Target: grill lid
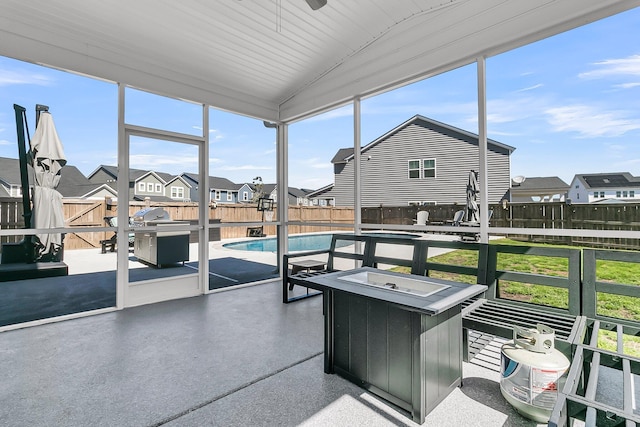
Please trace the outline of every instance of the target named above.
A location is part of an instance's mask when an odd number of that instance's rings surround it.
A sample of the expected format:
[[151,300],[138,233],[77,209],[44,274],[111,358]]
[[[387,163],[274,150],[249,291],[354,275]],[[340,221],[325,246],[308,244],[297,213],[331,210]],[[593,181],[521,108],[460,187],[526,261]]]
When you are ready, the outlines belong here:
[[145,222],[162,220],[166,220],[170,221],[171,219],[168,212],[161,208],[155,207],[157,208],[148,208],[142,209],[136,212],[133,216],[134,222]]

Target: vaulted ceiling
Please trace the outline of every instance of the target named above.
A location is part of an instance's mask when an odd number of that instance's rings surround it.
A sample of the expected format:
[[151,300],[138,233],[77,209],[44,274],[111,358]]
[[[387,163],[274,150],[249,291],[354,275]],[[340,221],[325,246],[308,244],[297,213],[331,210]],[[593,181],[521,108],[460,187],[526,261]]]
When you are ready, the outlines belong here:
[[472,62],[480,56],[490,56],[640,5],[640,0],[331,0],[314,12],[304,0],[1,0],[0,5],[0,55],[11,57],[113,81],[161,94],[203,103],[245,115],[272,121],[292,121],[348,102],[356,96],[364,97]]

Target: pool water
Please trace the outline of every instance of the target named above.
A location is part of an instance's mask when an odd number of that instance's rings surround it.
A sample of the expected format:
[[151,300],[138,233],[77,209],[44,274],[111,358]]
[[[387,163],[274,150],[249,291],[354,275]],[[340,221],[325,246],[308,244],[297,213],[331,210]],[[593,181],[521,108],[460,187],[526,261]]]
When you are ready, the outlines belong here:
[[[329,250],[333,234],[313,234],[311,235],[301,235],[289,236],[288,241],[290,252],[317,250]],[[264,239],[236,242],[224,244],[223,247],[228,249],[248,251],[273,252],[277,252],[277,239],[274,237]],[[339,248],[353,244],[350,241],[338,240],[337,245]],[[394,234],[393,237],[401,237],[412,238],[419,236],[406,234]],[[375,233],[379,235],[389,236],[390,234]]]

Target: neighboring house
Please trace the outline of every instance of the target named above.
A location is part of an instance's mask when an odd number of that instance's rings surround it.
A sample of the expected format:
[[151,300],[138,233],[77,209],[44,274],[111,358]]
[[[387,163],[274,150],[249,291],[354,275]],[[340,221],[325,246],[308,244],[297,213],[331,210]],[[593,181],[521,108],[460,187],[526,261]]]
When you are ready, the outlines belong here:
[[[181,177],[161,172],[136,169],[130,169],[129,180],[129,200],[143,201],[148,198],[153,201],[190,201],[191,191],[191,186],[186,180]],[[91,182],[96,183],[106,184],[117,191],[117,166],[101,165],[90,174],[88,178]]]
[[241,184],[237,192],[237,196],[239,204],[240,203],[251,203],[251,202],[253,198],[254,190],[251,185],[247,184],[249,183],[243,183],[245,184]]
[[[469,170],[478,170],[479,158],[478,135],[417,115],[361,148],[361,201],[363,207],[385,205],[396,206],[409,205],[465,203]],[[510,155],[516,148],[489,139],[487,152],[489,203],[496,203],[508,195],[510,187]],[[339,150],[332,160],[335,180],[333,188],[321,194],[325,200],[335,199],[335,206],[353,206],[354,172],[354,153],[352,147]]]
[[164,185],[165,196],[167,196],[172,200],[191,201],[190,196],[191,191],[191,186],[185,179],[180,176],[175,176],[174,178],[166,182],[165,187]]
[[[65,198],[96,199],[103,199],[106,196],[114,198],[117,193],[107,185],[91,182],[74,166],[67,164],[61,169],[60,176],[60,180],[56,190]],[[18,159],[0,157],[0,197],[9,197],[22,198],[22,193],[20,167]],[[27,169],[29,177],[30,187],[33,187],[34,180],[32,167],[29,164]]]
[[[217,203],[236,203],[238,199],[238,191],[239,185],[232,182],[226,178],[209,176],[209,184],[208,188],[209,198],[208,203],[214,202]],[[199,185],[199,178],[197,174],[193,173],[182,173],[181,176],[184,180],[190,184],[190,199],[195,202],[199,201],[198,191]]]
[[[298,188],[292,187],[288,187],[288,193],[287,191],[288,201],[288,205],[299,206],[307,206],[311,205],[309,200],[305,191]],[[276,203],[278,202],[277,195],[277,184],[264,184],[263,191],[266,197],[271,198]]]
[[574,176],[569,189],[567,197],[571,203],[592,203],[615,202],[636,202],[640,200],[640,177],[635,177],[627,172],[613,173],[579,174]]
[[217,177],[209,177],[209,182],[210,200],[220,204],[230,203],[228,204],[238,203],[238,193],[239,185],[234,183],[227,178]]
[[569,189],[569,185],[556,176],[552,177],[526,177],[519,176],[512,179],[510,194],[510,201],[515,203],[546,202],[564,202],[567,193]]
[[311,205],[316,206],[323,206],[321,207],[330,206],[335,206],[335,199],[330,196],[326,196],[327,192],[328,192],[333,188],[334,184],[330,184],[323,187],[313,191],[310,191],[307,195]]

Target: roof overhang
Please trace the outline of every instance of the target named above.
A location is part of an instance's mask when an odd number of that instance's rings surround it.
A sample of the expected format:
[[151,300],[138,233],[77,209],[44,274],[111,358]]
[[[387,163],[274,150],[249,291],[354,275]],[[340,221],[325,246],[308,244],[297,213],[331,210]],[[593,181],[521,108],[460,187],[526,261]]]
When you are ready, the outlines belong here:
[[473,62],[479,57],[491,56],[638,6],[640,0],[538,0],[516,1],[494,0],[423,0],[405,1],[369,0],[330,1],[315,12],[302,0],[265,1],[247,0],[159,2],[155,0],[112,0],[100,2],[81,0],[3,0],[0,4],[0,55],[100,78],[160,94],[201,103],[263,120],[289,122],[348,103],[355,97],[366,97]]

